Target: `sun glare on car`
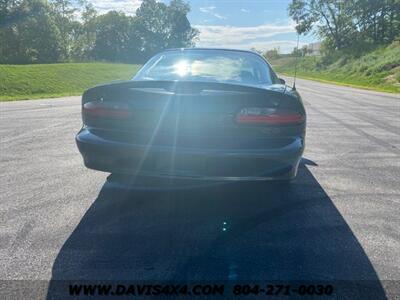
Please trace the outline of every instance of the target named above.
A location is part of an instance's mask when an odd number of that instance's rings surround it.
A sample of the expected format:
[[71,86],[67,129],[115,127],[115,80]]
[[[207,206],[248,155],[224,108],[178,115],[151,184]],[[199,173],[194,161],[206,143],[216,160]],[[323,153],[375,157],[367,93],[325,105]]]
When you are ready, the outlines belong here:
[[174,66],[174,73],[181,77],[183,77],[189,74],[190,72],[190,64],[186,61],[178,61]]

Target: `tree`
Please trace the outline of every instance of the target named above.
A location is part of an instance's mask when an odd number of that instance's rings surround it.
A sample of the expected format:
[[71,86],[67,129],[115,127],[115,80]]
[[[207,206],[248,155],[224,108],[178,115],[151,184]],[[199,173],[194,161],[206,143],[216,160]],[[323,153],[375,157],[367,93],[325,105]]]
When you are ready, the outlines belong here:
[[0,46],[0,63],[21,63],[44,62],[52,62],[57,61],[60,57],[60,48],[61,42],[60,33],[50,12],[50,8],[47,3],[41,0],[25,0],[21,1],[13,1],[13,5],[7,7],[9,8],[1,13],[5,16],[5,24],[1,25],[0,36],[2,42]]
[[168,8],[168,22],[170,27],[168,31],[169,34],[167,38],[168,42],[168,47],[173,48],[186,47],[190,47],[195,45],[195,41],[200,32],[196,29],[191,27],[189,20],[187,19],[187,15],[190,11],[190,5],[180,0],[172,0]]
[[21,16],[22,12],[18,9],[21,1],[11,0],[1,0],[0,3],[0,59],[0,63],[11,61],[14,59],[15,51],[18,45],[18,42],[16,38],[16,22]]
[[273,60],[279,58],[279,50],[280,52],[279,48],[272,48],[274,49],[268,50],[262,55],[269,60]]
[[71,46],[73,42],[73,38],[71,35],[75,26],[76,29],[76,24],[73,23],[75,9],[72,5],[70,0],[51,0],[51,4],[53,11],[53,16],[60,34],[61,38],[61,50],[62,50],[61,54],[63,60],[68,60],[70,56]]
[[121,62],[127,60],[130,24],[130,18],[124,14],[115,11],[111,11],[96,18],[96,36],[93,51],[93,55],[95,59],[102,60],[117,61]]
[[[155,53],[167,48],[192,46],[198,34],[197,30],[191,27],[186,15],[190,10],[189,5],[181,0],[172,0],[169,5],[151,0],[144,0],[137,12],[137,16],[128,16],[121,12],[112,11],[100,16],[88,0],[0,0],[0,63],[33,63],[67,61],[71,59],[81,61],[94,59],[123,62],[133,62],[140,63]],[[80,10],[80,18],[74,18],[79,4]]]
[[163,3],[156,2],[155,0],[144,0],[139,8],[137,9],[136,14],[137,18],[136,25],[143,39],[143,43],[144,51],[147,56],[151,56],[162,49],[167,48],[167,43],[166,41],[168,33],[168,29],[166,25],[167,21],[167,6]]
[[352,21],[352,9],[354,4],[354,0],[292,0],[292,2],[289,6],[289,14],[297,23],[296,29],[299,34],[308,33],[315,27],[317,33],[321,38],[326,39],[328,43],[331,43],[333,48],[338,49],[342,49],[349,46],[354,41],[353,39],[356,29]]
[[194,40],[198,35],[198,31],[190,26],[190,24],[187,18],[187,14],[190,10],[189,5],[180,0],[172,0],[169,5],[151,0],[144,0],[136,12],[137,19],[135,23],[138,31],[142,37],[143,43],[143,50],[146,57],[151,56],[160,51],[166,48],[189,47],[194,45]]
[[297,0],[293,0],[289,6],[289,14],[297,24],[296,29],[299,34],[307,33],[314,30],[324,41],[324,45],[327,49],[336,50],[348,49],[353,50],[357,49],[361,51],[370,49],[368,45],[379,45],[391,43],[400,33],[400,0]]
[[96,37],[96,22],[97,12],[92,4],[85,0],[80,0],[79,3],[81,7],[80,16],[81,14],[81,23],[77,22],[72,27],[74,33],[72,41],[71,57],[75,60],[88,60],[93,59],[91,55],[95,45]]
[[381,1],[365,0],[357,0],[356,5],[353,9],[354,11],[353,15],[356,25],[362,34],[364,39],[376,43],[389,43],[395,39],[397,34],[400,32],[400,0],[385,0]]

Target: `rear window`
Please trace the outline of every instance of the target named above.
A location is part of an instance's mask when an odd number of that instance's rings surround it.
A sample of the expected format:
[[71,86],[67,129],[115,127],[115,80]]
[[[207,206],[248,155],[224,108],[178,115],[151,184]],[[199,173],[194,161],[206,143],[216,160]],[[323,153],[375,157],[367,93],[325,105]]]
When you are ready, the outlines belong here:
[[147,62],[134,78],[134,80],[175,80],[204,81],[253,84],[271,84],[275,82],[272,72],[268,64],[256,54],[238,51],[212,50],[178,50],[174,51],[168,51],[158,54]]

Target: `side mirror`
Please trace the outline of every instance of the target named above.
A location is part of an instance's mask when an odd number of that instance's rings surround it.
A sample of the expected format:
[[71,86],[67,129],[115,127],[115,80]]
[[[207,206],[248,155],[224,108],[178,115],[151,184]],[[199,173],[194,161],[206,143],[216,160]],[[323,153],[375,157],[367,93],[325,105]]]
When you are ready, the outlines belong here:
[[278,78],[279,83],[285,85],[286,83],[286,81],[284,79],[280,78]]

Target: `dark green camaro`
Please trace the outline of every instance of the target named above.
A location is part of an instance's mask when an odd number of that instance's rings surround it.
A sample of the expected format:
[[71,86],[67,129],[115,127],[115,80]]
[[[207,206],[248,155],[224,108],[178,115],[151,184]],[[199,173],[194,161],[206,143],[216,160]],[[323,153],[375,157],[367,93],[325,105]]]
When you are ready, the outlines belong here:
[[176,177],[216,180],[264,180],[273,179],[288,180],[295,177],[304,147],[306,116],[303,104],[297,91],[285,85],[284,81],[278,78],[265,59],[256,53],[241,50],[192,48],[167,50],[153,57],[146,63],[132,80],[98,86],[87,90],[82,96],[82,110],[83,126],[76,137],[78,147],[88,168],[114,173],[147,176]]

